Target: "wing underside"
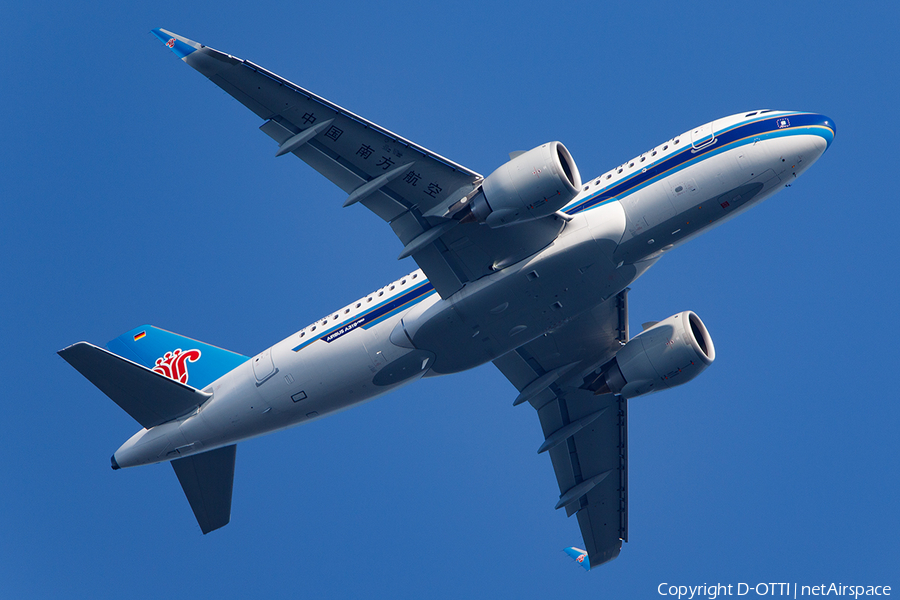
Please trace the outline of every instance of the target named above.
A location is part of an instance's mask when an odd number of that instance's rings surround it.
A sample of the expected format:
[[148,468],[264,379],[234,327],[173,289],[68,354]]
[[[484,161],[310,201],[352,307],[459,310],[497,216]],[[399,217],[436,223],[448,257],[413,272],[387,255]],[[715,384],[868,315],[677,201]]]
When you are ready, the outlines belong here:
[[597,395],[581,386],[592,379],[598,368],[608,361],[628,338],[626,290],[560,329],[541,337],[498,359],[493,362],[521,393],[516,403],[527,401],[537,410],[545,440],[539,450],[549,453],[560,490],[558,508],[564,508],[569,516],[576,514],[592,568],[618,556],[622,542],[627,540],[627,400],[611,394]]
[[494,229],[475,223],[460,223],[446,217],[449,208],[476,190],[483,179],[481,175],[365,119],[253,63],[210,48],[165,30],[157,29],[152,32],[187,63],[263,119],[260,129],[277,143],[276,155],[293,154],[321,173],[348,194],[344,206],[360,203],[388,223],[403,245],[400,257],[412,256],[442,297],[446,298],[466,283],[484,276],[499,268],[531,255],[550,244],[565,224],[561,218],[554,216],[510,227]]

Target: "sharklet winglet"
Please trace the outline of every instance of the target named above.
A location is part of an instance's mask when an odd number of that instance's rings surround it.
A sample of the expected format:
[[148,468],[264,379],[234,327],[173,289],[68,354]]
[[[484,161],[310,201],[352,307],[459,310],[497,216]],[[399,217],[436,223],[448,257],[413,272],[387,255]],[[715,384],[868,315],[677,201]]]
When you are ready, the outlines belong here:
[[564,552],[579,564],[587,571],[590,571],[590,561],[588,557],[588,553],[582,549],[574,547],[569,547],[564,549]]
[[195,51],[201,49],[203,46],[197,42],[163,29],[157,27],[150,32],[161,41],[165,43],[176,55],[183,60],[189,55]]

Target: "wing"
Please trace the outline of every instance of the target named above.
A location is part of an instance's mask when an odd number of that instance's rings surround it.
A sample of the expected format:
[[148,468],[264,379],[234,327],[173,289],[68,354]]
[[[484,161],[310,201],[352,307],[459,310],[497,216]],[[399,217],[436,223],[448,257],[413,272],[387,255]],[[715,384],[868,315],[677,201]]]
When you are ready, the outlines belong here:
[[445,218],[450,207],[476,191],[483,178],[477,173],[426,149],[284,79],[251,62],[226,54],[165,30],[157,29],[152,32],[186,62],[263,119],[260,129],[278,143],[277,156],[293,153],[348,193],[344,206],[361,203],[389,224],[405,246],[399,257],[412,256],[442,297],[446,298],[468,281],[474,281],[495,269],[529,256],[552,242],[563,226],[563,219],[551,217],[510,227],[491,229],[476,223],[462,223]]
[[627,400],[611,394],[597,395],[581,386],[593,381],[599,368],[612,358],[628,337],[627,314],[627,289],[559,330],[541,337],[497,359],[493,362],[520,392],[515,403],[530,402],[537,411],[545,439],[538,452],[548,451],[560,489],[560,499],[555,508],[565,508],[569,516],[576,514],[592,568],[618,556],[622,541],[627,541]]

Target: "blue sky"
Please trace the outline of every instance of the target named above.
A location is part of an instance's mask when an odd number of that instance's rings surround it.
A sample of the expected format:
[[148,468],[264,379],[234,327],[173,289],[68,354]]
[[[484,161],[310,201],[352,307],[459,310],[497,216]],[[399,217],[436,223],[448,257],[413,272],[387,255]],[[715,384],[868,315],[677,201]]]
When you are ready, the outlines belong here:
[[[658,584],[789,582],[900,586],[897,369],[898,294],[896,147],[898,97],[896,27],[900,10],[888,3],[626,3],[622,5],[465,2],[432,6],[417,2],[248,3],[36,3],[5,6],[0,168],[3,375],[0,484],[0,594],[9,598],[308,597],[350,598],[459,597],[655,597]],[[203,537],[168,464],[111,472],[108,456],[139,427],[54,353],[77,340],[103,343],[145,322],[250,355],[415,267],[395,260],[401,244],[384,224],[361,206],[340,209],[345,194],[295,158],[273,159],[275,148],[255,116],[180,61],[148,32],[159,26],[257,63],[485,175],[507,160],[507,153],[560,139],[588,179],[697,124],[760,107],[829,114],[839,128],[834,145],[792,188],[667,256],[631,288],[631,326],[691,308],[705,320],[716,344],[717,361],[703,376],[675,390],[630,402],[630,541],[611,564],[585,575],[560,550],[581,543],[576,521],[553,509],[558,493],[533,409],[511,406],[516,391],[491,365],[458,376],[430,379],[327,419],[239,445],[231,525]]]

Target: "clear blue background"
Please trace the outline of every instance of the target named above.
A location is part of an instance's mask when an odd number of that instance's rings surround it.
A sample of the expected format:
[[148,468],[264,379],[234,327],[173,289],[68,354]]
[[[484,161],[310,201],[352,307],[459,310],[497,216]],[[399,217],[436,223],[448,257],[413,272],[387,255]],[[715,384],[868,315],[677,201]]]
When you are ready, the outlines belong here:
[[[897,257],[898,7],[887,2],[609,3],[236,2],[68,3],[39,1],[4,5],[0,138],[2,398],[0,425],[0,596],[6,598],[317,597],[340,598],[653,598],[658,584],[793,582],[900,586],[898,532],[898,261]],[[708,323],[719,359],[702,377],[676,390],[630,402],[630,540],[617,560],[587,575],[560,551],[581,541],[576,521],[552,509],[559,495],[532,408],[510,406],[516,391],[491,365],[457,376],[427,380],[337,416],[239,445],[231,525],[203,537],[169,465],[112,472],[108,456],[139,427],[54,353],[79,339],[101,344],[139,324],[150,323],[249,355],[416,267],[394,259],[401,246],[388,227],[361,206],[340,209],[345,194],[295,158],[274,159],[275,147],[254,115],[180,61],[148,32],[160,26],[259,64],[485,175],[507,160],[507,153],[559,139],[569,146],[586,180],[701,122],[762,107],[827,113],[838,125],[836,141],[816,166],[775,198],[674,252],[631,287],[631,326],[692,308]]]

